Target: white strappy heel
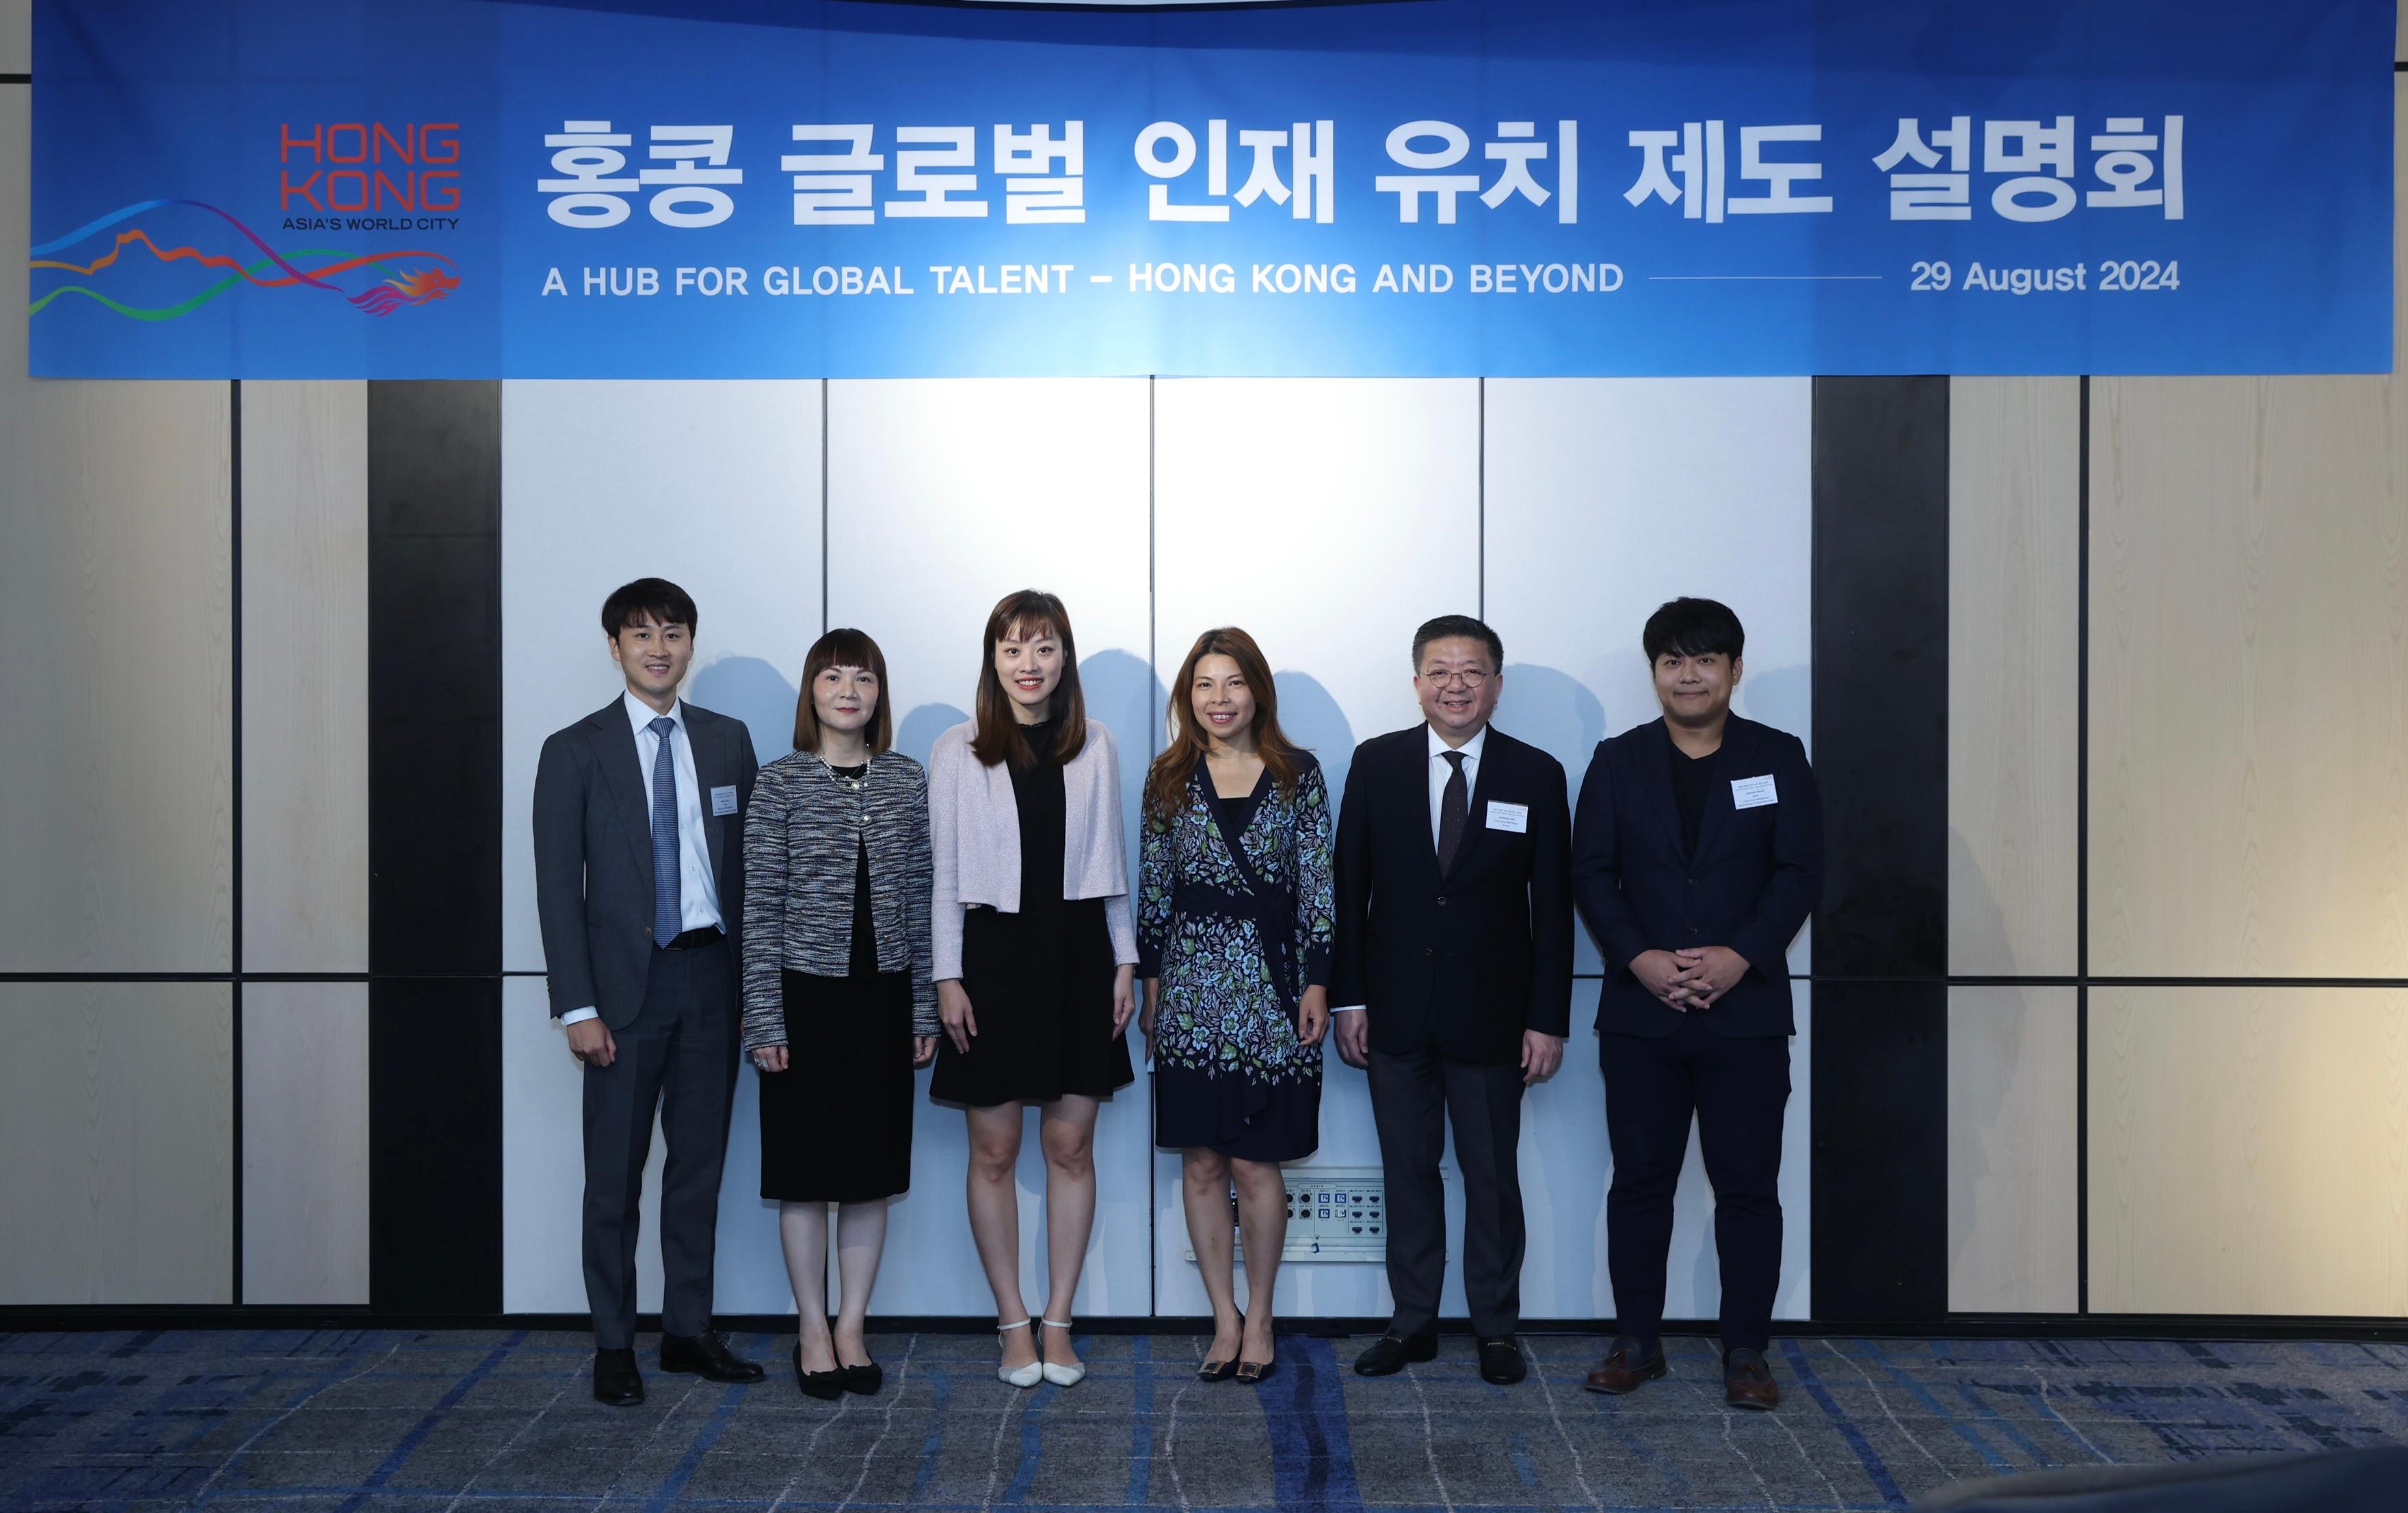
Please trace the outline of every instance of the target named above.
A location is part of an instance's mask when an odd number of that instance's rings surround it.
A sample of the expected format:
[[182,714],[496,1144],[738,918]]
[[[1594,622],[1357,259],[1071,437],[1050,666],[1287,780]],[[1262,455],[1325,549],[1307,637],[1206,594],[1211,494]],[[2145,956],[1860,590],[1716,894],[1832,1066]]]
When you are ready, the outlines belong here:
[[[1043,1360],[1041,1343],[1039,1349],[1042,1378],[1059,1387],[1071,1387],[1082,1381],[1086,1374],[1086,1368],[1083,1363],[1067,1366],[1058,1365]],[[1067,1333],[1072,1328],[1071,1321],[1047,1319],[1040,1320],[1048,1326],[1063,1330]]]
[[[1042,1363],[1041,1360],[1018,1368],[997,1365],[997,1376],[1000,1381],[1019,1389],[1030,1389],[1051,1373]],[[1029,1328],[1032,1320],[1026,1317],[1015,1323],[998,1326],[996,1333],[1000,1335],[1011,1331]]]

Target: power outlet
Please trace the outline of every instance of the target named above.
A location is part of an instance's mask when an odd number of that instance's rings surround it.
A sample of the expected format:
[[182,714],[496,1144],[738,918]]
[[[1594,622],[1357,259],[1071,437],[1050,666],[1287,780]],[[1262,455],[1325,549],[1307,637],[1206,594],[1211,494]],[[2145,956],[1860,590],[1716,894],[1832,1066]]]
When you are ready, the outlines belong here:
[[[1381,1263],[1384,1259],[1388,1222],[1384,1178],[1380,1167],[1296,1167],[1286,1170],[1287,1224],[1283,1259],[1292,1261]],[[1241,1223],[1238,1241],[1242,1253],[1244,1239]],[[1192,1246],[1183,1252],[1191,1261],[1195,1259]],[[1236,1216],[1236,1199],[1232,1192],[1232,1213]]]

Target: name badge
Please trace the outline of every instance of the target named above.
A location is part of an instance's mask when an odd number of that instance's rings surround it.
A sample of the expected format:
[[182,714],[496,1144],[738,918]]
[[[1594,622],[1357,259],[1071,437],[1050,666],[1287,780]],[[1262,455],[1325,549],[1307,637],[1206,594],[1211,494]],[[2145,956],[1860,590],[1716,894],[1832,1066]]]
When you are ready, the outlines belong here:
[[1489,829],[1517,833],[1526,833],[1528,819],[1528,805],[1493,800],[1488,804],[1486,824]]
[[711,814],[715,816],[732,815],[738,813],[737,788],[733,785],[723,785],[710,788]]
[[1733,780],[1731,784],[1734,807],[1741,810],[1774,804],[1778,802],[1774,776],[1769,774],[1744,779]]

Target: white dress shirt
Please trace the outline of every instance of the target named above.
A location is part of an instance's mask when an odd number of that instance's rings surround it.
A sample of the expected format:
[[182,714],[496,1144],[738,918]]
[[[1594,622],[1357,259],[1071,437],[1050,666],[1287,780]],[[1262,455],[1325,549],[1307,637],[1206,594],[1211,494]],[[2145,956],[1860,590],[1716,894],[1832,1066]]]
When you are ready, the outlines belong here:
[[[700,787],[681,699],[665,716],[674,723],[669,738],[679,829],[681,929],[724,928],[710,865]],[[654,766],[660,755],[661,738],[651,729],[652,720],[661,716],[629,691],[622,699],[633,730],[648,815]],[[596,1016],[597,1010],[589,1006],[569,1011],[560,1016],[563,1028]]]
[[[1476,789],[1480,763],[1489,728],[1484,725],[1478,733],[1460,747],[1449,747],[1433,727],[1426,726],[1429,814],[1434,851],[1439,844],[1444,791],[1454,768],[1443,757],[1449,751],[1458,751],[1466,757],[1462,764],[1466,786],[1468,829],[1469,794]],[[1354,1004],[1333,1008],[1332,1013],[1359,1012],[1366,1005]]]

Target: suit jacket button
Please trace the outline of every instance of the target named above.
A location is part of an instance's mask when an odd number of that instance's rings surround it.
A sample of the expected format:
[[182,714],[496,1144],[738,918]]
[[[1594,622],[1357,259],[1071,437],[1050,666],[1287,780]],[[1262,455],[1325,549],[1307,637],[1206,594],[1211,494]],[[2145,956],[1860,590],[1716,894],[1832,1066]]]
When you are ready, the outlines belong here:
[[1439,896],[1436,901],[1438,906],[1442,907],[1446,906],[1448,900],[1443,896]]
[[1425,957],[1430,957],[1434,956],[1434,949],[1429,947],[1425,947]]

